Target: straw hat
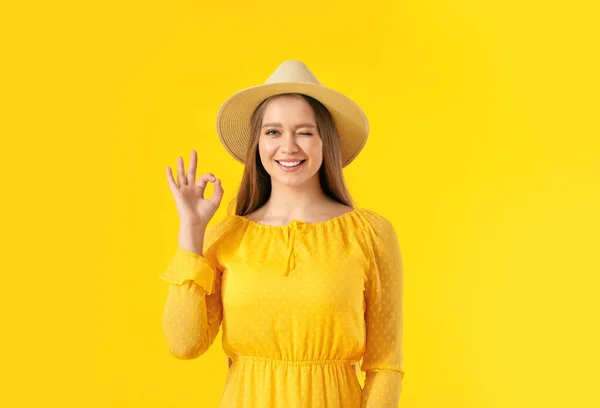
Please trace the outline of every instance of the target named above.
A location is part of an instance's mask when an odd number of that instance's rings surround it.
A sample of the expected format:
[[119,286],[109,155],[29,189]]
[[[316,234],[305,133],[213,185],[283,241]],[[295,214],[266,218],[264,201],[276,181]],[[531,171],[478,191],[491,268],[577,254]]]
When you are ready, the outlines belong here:
[[355,159],[365,145],[369,131],[369,125],[367,117],[361,108],[349,98],[339,92],[322,85],[304,63],[300,61],[289,60],[282,63],[262,85],[253,86],[237,92],[228,98],[221,106],[217,115],[217,132],[224,147],[235,159],[244,164],[250,137],[251,118],[255,110],[262,101],[271,96],[286,93],[300,93],[314,98],[321,102],[332,114],[340,140],[343,168]]

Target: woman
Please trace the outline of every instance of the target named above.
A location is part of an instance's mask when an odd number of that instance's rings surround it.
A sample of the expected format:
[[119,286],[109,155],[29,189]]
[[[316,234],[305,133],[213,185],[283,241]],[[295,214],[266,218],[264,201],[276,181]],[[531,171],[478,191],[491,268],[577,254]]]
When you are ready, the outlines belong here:
[[[246,166],[235,204],[235,212],[207,227],[224,197],[221,181],[212,174],[202,174],[196,183],[196,151],[192,152],[189,170],[185,174],[183,159],[178,157],[178,184],[167,166],[167,180],[175,199],[180,221],[179,243],[174,258],[160,277],[171,284],[164,311],[163,327],[169,350],[178,359],[193,359],[204,353],[212,344],[222,323],[222,345],[229,358],[229,369],[220,407],[397,408],[404,374],[402,367],[402,317],[403,267],[397,235],[390,221],[372,211],[354,206],[345,185],[342,170],[358,155],[368,137],[368,121],[362,110],[347,97],[322,85],[300,61],[285,61],[264,84],[243,90],[230,97],[220,108],[217,119],[218,135],[227,151]],[[207,182],[214,182],[214,194],[209,200],[203,197]],[[366,372],[363,388],[353,369]]]

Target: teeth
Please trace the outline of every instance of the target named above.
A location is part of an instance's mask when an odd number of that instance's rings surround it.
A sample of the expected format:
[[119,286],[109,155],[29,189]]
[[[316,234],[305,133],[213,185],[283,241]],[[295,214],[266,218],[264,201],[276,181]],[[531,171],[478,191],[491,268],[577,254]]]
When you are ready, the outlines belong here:
[[299,164],[302,161],[297,161],[295,162],[278,162],[282,165],[288,167],[293,167]]

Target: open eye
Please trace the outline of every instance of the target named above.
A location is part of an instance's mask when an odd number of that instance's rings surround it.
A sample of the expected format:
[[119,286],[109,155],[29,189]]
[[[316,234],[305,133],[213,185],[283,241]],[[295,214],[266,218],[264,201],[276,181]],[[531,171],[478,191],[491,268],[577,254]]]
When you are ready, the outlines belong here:
[[269,130],[264,134],[271,135],[273,134],[269,132],[277,132],[278,134],[278,131],[273,129]]

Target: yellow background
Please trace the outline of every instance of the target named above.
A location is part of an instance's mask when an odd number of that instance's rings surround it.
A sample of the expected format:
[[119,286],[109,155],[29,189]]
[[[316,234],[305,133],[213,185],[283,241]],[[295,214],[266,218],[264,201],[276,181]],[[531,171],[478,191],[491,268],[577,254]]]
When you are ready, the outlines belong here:
[[0,406],[17,407],[217,407],[228,367],[219,336],[209,351],[195,361],[178,361],[168,354],[161,330],[161,316],[168,288],[159,278],[177,245],[178,217],[165,177],[166,165],[175,169],[178,154],[188,163],[191,149],[199,151],[199,172],[212,172],[223,179],[227,204],[236,191],[243,168],[219,145],[214,120],[220,104],[234,91],[263,82],[283,59],[303,59],[324,84],[344,92],[362,106],[371,120],[371,136],[361,156],[344,171],[357,203],[387,216],[397,228],[405,263],[405,375],[401,407],[599,407],[597,391],[600,337],[598,333],[600,191],[599,150],[598,13],[592,2],[439,0],[339,2],[311,1],[296,2],[262,1],[195,2],[191,1],[7,2],[1,6],[2,78],[0,115],[2,140],[2,370]]

